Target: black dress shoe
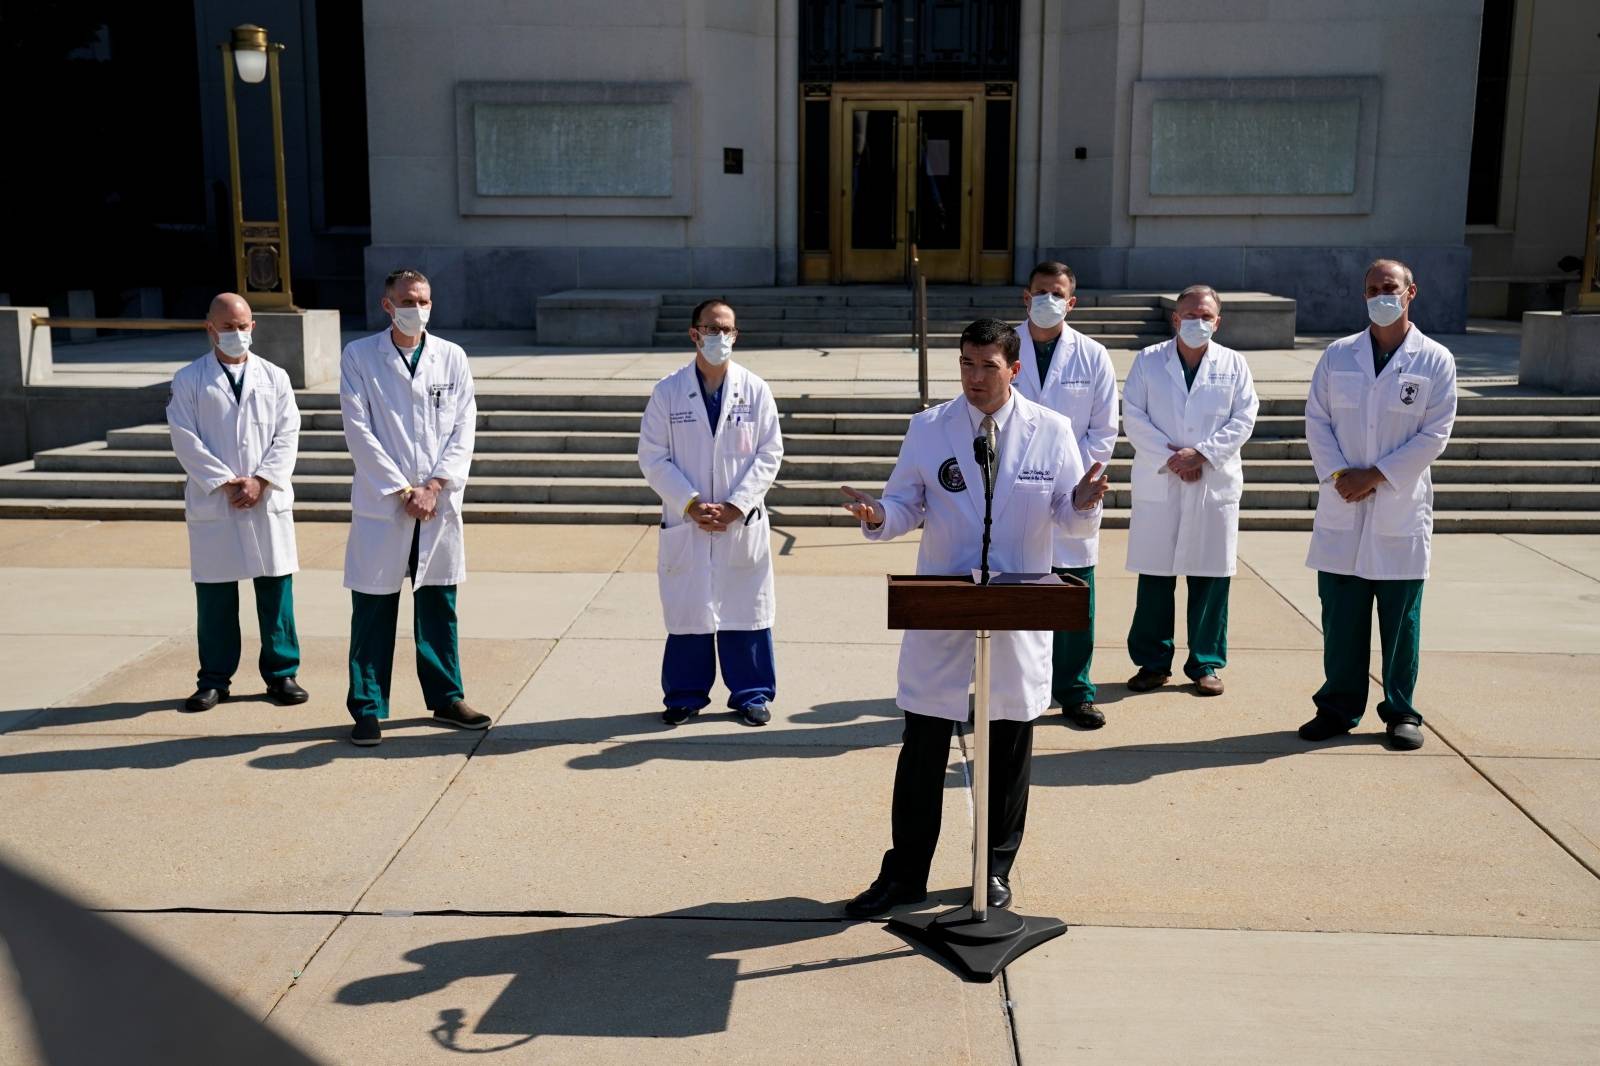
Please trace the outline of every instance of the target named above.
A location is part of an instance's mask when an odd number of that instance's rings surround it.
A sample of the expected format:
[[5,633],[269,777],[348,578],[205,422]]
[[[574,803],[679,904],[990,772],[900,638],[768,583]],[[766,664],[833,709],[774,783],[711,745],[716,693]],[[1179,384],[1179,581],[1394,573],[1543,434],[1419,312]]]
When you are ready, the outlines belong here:
[[228,689],[200,688],[184,701],[183,710],[187,712],[202,712],[210,710],[228,697]]
[[1309,741],[1323,741],[1349,732],[1351,727],[1332,718],[1319,715],[1299,726],[1298,735],[1303,739]]
[[771,715],[768,705],[763,701],[742,709],[738,713],[743,724],[755,727],[764,726],[770,721]]
[[684,723],[698,714],[698,709],[690,708],[667,708],[662,714],[662,719],[667,725],[676,726]]
[[1396,750],[1415,750],[1421,748],[1424,742],[1419,723],[1408,719],[1403,719],[1389,724],[1386,730],[1389,746]]
[[993,908],[1006,908],[1012,900],[1012,892],[1007,878],[998,876],[990,876],[988,888],[988,907]]
[[455,700],[448,708],[433,711],[433,720],[438,723],[468,730],[480,730],[487,729],[491,723],[490,717],[474,710],[463,700]]
[[897,906],[923,902],[926,898],[926,889],[880,878],[844,906],[845,914],[852,918],[868,918],[882,915]]
[[377,746],[381,741],[381,727],[379,718],[374,715],[363,715],[357,718],[350,737],[352,743],[358,746]]
[[1099,729],[1105,724],[1104,714],[1091,702],[1085,701],[1068,705],[1063,705],[1062,714],[1068,723],[1080,729]]
[[1134,692],[1148,692],[1165,685],[1170,679],[1170,672],[1158,671],[1141,667],[1136,674],[1127,683],[1127,687]]
[[293,676],[269,681],[267,687],[267,695],[281,705],[294,705],[306,703],[309,698],[309,693],[298,684]]

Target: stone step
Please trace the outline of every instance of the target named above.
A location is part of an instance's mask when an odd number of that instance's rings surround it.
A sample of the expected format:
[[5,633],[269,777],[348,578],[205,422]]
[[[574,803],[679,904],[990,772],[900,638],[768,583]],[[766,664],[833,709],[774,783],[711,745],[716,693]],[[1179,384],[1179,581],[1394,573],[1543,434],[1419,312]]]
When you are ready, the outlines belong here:
[[[884,319],[834,318],[802,319],[763,314],[739,317],[740,342],[748,345],[751,336],[781,333],[787,335],[823,334],[891,334],[910,333],[909,318]],[[1112,319],[1094,317],[1080,321],[1075,319],[1073,325],[1082,334],[1155,334],[1171,336],[1165,320],[1156,317]],[[941,316],[928,318],[929,335],[959,335],[973,319]],[[670,320],[663,319],[657,322],[657,335],[674,334],[684,343],[684,327]]]
[[[478,451],[497,453],[634,454],[638,438],[635,432],[553,432],[479,431],[475,437]],[[1480,439],[1453,437],[1442,457],[1447,460],[1475,459],[1536,462],[1600,460],[1600,439]],[[785,455],[791,457],[838,456],[897,457],[903,437],[897,435],[788,433],[784,437]],[[169,434],[165,426],[146,426],[111,431],[104,446],[111,451],[170,451]],[[1309,446],[1302,438],[1247,441],[1243,450],[1244,459],[1309,459]],[[301,456],[346,450],[343,432],[336,430],[306,430],[299,435]],[[1130,459],[1134,451],[1126,438],[1119,438],[1114,457]],[[98,442],[77,447],[95,447]]]
[[[480,414],[501,411],[567,411],[643,413],[650,383],[640,381],[640,391],[632,394],[571,393],[493,393],[490,381],[480,381],[477,396]],[[1458,415],[1545,416],[1553,417],[1600,416],[1600,396],[1563,396],[1522,392],[1514,386],[1502,390],[1490,389],[1483,395],[1466,395],[1458,397]],[[920,408],[915,397],[801,395],[780,397],[779,404],[784,413],[914,414]],[[1274,396],[1261,399],[1261,415],[1302,415],[1305,397]],[[302,411],[338,411],[339,405],[336,393],[300,391],[296,399]],[[940,382],[952,391],[955,382]],[[774,381],[774,387],[784,387],[788,382]]]
[[[816,322],[909,323],[911,311],[910,305],[832,306],[762,302],[736,304],[737,322],[742,332],[754,329],[755,323],[773,321],[796,323],[798,328],[807,328]],[[978,317],[997,317],[1014,324],[1021,321],[1026,312],[1019,300],[982,306],[961,306],[929,302],[929,318],[967,323]],[[1169,319],[1161,309],[1137,307],[1090,307],[1073,310],[1068,322],[1081,331],[1086,323],[1125,322],[1158,323],[1165,326]],[[687,330],[691,307],[663,307],[658,317],[659,329]]]
[[[473,477],[540,478],[639,478],[637,458],[632,450],[607,453],[547,452],[497,452],[479,447],[472,468]],[[1435,484],[1583,485],[1600,483],[1600,461],[1502,461],[1445,459],[1432,466]],[[181,464],[170,450],[113,449],[95,443],[39,452],[34,459],[35,471],[54,473],[182,473]],[[895,455],[804,456],[789,452],[785,457],[779,478],[845,481],[886,479],[894,467]],[[1314,484],[1316,475],[1308,458],[1255,458],[1246,460],[1246,483]],[[325,475],[348,478],[354,475],[353,461],[345,451],[301,452],[296,468],[296,476]],[[1130,449],[1109,465],[1113,482],[1127,482],[1131,476]]]
[[[463,518],[472,523],[568,524],[658,524],[660,517],[659,506],[598,504],[467,503]],[[94,520],[183,521],[182,500],[107,500],[92,498],[15,498],[0,496],[0,518],[44,518]],[[1600,534],[1600,514],[1566,511],[1435,511],[1434,519],[1436,533],[1503,533]],[[773,506],[770,513],[777,527],[822,526],[848,527],[858,525],[841,507]],[[1309,510],[1242,510],[1239,523],[1242,530],[1310,531],[1313,518]],[[296,501],[296,521],[348,522],[351,515],[347,503]],[[1111,529],[1127,528],[1130,512],[1113,506],[1105,511],[1102,526]]]
[[[874,333],[810,332],[787,329],[782,333],[741,331],[739,343],[749,349],[800,348],[841,349],[850,348],[879,349],[905,349],[911,346],[909,332],[891,333]],[[1142,348],[1168,339],[1171,332],[1148,333],[1100,331],[1090,331],[1088,335],[1108,348],[1130,350]],[[930,350],[954,350],[959,342],[959,331],[940,333],[929,331],[928,342]],[[655,348],[681,348],[685,340],[682,330],[659,330],[652,336]]]
[[[90,473],[41,471],[26,463],[0,469],[0,498],[181,499],[184,478],[176,473]],[[593,503],[649,505],[658,499],[641,477],[475,477],[467,486],[467,501],[489,503]],[[1511,510],[1600,511],[1600,486],[1591,484],[1526,486],[1471,483],[1436,485],[1435,506],[1442,510]],[[790,479],[781,475],[768,496],[773,506],[828,506],[838,501],[839,480]],[[1240,509],[1315,509],[1316,489],[1308,485],[1247,484]],[[336,503],[349,499],[349,478],[329,475],[296,476],[296,499]],[[1125,484],[1111,490],[1111,507],[1130,506],[1130,493]],[[881,492],[882,483],[862,479],[854,487],[873,493]]]
[[[909,309],[912,298],[909,285],[873,287],[818,286],[778,291],[768,289],[681,291],[661,292],[660,305],[664,313],[671,308],[686,320],[689,312],[707,298],[725,299],[737,309],[754,306],[804,307],[808,306],[851,307],[899,306]],[[1019,286],[989,286],[972,289],[953,289],[930,285],[928,292],[929,307],[1000,308],[1016,315],[1021,305]],[[1084,289],[1077,292],[1077,310],[1108,307],[1160,309],[1160,293]]]

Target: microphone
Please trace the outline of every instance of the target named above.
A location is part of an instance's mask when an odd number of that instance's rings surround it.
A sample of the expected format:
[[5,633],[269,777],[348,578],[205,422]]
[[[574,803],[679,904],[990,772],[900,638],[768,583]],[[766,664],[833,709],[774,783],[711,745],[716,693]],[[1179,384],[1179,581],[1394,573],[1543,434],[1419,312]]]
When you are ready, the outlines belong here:
[[992,505],[998,458],[998,447],[996,429],[992,421],[985,428],[985,432],[974,439],[974,455],[982,473],[984,485],[984,524],[981,560],[981,584],[989,584],[989,554],[991,545]]

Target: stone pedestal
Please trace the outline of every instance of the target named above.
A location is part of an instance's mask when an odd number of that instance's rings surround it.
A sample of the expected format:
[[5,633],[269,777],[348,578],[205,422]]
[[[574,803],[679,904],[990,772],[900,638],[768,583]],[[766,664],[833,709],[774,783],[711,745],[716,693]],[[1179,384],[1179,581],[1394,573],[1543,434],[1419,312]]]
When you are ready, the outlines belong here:
[[306,388],[332,380],[338,376],[341,350],[340,317],[336,310],[306,310],[295,312],[256,312],[252,350],[286,371],[294,388]]
[[32,325],[34,315],[43,317],[49,314],[47,307],[18,307],[0,306],[0,462],[16,461],[28,456],[28,421],[25,389],[28,384],[48,381],[51,375],[52,353],[49,327]]
[[537,301],[537,340],[540,345],[576,345],[638,349],[652,347],[661,300],[659,293],[616,290],[571,290],[539,297]]
[[1536,311],[1523,314],[1518,383],[1577,394],[1600,393],[1600,314],[1580,314],[1550,311]]

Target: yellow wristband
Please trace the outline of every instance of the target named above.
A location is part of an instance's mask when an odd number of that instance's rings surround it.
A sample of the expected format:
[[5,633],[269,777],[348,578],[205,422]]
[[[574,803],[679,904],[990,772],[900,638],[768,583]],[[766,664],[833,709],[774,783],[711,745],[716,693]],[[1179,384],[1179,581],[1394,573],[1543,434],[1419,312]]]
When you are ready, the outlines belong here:
[[1331,478],[1333,481],[1337,481],[1340,477],[1349,472],[1349,468],[1345,468],[1332,473]]
[[696,494],[689,499],[681,513],[686,516],[699,498],[700,495]]
[[408,496],[414,492],[414,487],[409,485],[400,491],[400,495],[404,496]]

